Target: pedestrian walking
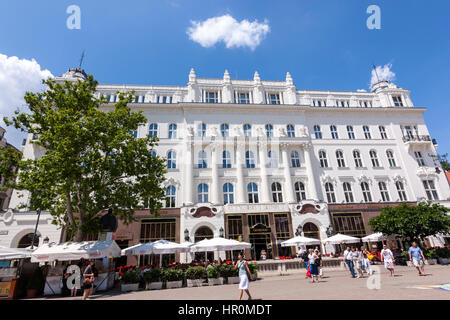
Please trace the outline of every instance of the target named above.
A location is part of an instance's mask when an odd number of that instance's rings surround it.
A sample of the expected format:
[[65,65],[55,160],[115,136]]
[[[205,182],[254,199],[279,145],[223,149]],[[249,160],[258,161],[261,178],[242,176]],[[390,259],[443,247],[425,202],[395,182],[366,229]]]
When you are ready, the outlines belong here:
[[361,253],[358,249],[357,247],[353,247],[352,250],[352,259],[355,271],[357,278],[359,278],[363,277],[363,270],[361,264]]
[[362,261],[363,267],[365,271],[368,275],[372,275],[372,272],[371,265],[369,257],[370,253],[367,248],[363,247],[361,247],[362,255]]
[[309,250],[308,259],[308,265],[310,270],[312,281],[312,283],[319,282],[318,275],[318,269],[317,265],[318,255],[311,249]]
[[343,254],[345,261],[348,267],[351,274],[352,278],[355,278],[355,274],[353,262],[353,254],[350,247],[347,247]]
[[423,276],[425,275],[424,268],[424,264],[425,258],[422,250],[418,247],[416,242],[413,242],[411,246],[408,251],[410,260],[417,269],[419,273],[419,276]]
[[317,249],[316,248],[315,252],[318,258],[316,260],[316,265],[318,269],[318,273],[320,278],[323,278],[322,257],[322,256],[321,252]]
[[244,290],[248,296],[248,300],[252,300],[251,293],[250,295],[249,288],[249,277],[251,281],[252,280],[253,280],[251,273],[249,269],[247,261],[245,259],[244,255],[241,251],[238,256],[239,261],[234,263],[234,269],[238,268],[239,272],[239,276],[240,280],[239,287],[240,292],[239,296],[239,300],[241,300],[243,296]]
[[82,299],[82,300],[86,300],[90,295],[92,295],[94,279],[94,270],[93,272],[94,261],[90,260],[88,265],[84,271],[83,275],[84,279],[83,284],[84,293]]
[[394,277],[394,265],[395,259],[392,252],[385,243],[381,252],[381,261],[384,262],[384,267],[390,271],[391,275],[391,277]]

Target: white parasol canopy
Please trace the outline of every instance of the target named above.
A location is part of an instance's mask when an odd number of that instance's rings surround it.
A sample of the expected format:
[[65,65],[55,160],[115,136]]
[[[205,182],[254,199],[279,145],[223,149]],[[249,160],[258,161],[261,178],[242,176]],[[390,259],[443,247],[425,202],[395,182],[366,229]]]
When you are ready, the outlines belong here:
[[196,243],[191,247],[191,251],[194,252],[217,251],[242,250],[251,248],[251,244],[246,242],[240,242],[236,240],[228,239],[217,237],[218,238],[207,239],[200,241]]
[[139,244],[134,245],[125,249],[122,249],[121,251],[121,255],[123,256],[128,255],[127,253],[136,248],[143,245],[141,244],[143,243],[139,243]]
[[21,259],[30,258],[31,256],[32,250],[26,249],[12,248],[8,248],[0,246],[0,261],[3,260],[8,260]]
[[146,243],[144,244],[138,245],[122,250],[122,255],[140,255],[161,254],[171,254],[181,252],[189,252],[189,247],[173,242],[165,240],[158,240],[158,241]]
[[50,262],[56,260],[63,261],[78,260],[83,258],[86,259],[95,259],[119,257],[121,252],[120,248],[114,240],[108,241],[73,242],[61,243],[52,243],[44,244],[37,248],[31,255],[31,262]]
[[321,241],[317,239],[300,236],[298,236],[282,242],[281,241],[281,246],[284,247],[294,246],[301,245],[320,245],[321,243]]
[[387,237],[382,234],[384,233],[375,233],[373,234],[372,234],[362,238],[361,240],[364,242],[375,242],[382,241],[387,239]]
[[325,239],[321,241],[324,243],[339,244],[348,243],[358,243],[362,240],[360,238],[354,237],[349,236],[341,234],[340,235],[339,233],[335,235]]

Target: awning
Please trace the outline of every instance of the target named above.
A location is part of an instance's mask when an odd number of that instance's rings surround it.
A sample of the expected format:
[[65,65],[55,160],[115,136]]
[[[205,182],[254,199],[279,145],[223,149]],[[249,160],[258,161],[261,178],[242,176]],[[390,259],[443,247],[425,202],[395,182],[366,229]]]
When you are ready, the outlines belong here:
[[0,245],[0,261],[5,260],[23,259],[30,258],[31,256],[32,250],[27,249],[11,248],[1,247]]
[[362,240],[360,238],[348,236],[343,234],[337,234],[329,238],[322,240],[323,243],[339,244],[348,243],[358,243]]
[[84,259],[95,259],[119,257],[121,254],[121,249],[114,240],[109,241],[74,242],[60,243],[53,243],[43,244],[34,251],[31,256],[31,262],[49,262],[57,260],[62,261],[66,261]]
[[294,246],[299,245],[320,245],[321,243],[321,241],[317,239],[300,236],[297,236],[297,237],[281,242],[281,246],[284,247]]
[[236,240],[222,238],[218,237],[218,238],[207,239],[200,241],[196,243],[191,247],[191,251],[194,252],[217,251],[243,250],[251,248],[251,244],[244,242],[240,242]]
[[189,247],[173,242],[165,240],[158,240],[158,241],[132,246],[132,247],[122,250],[122,255],[140,255],[161,254],[172,254],[182,252],[187,252],[190,250]]
[[365,242],[375,242],[382,241],[387,239],[388,238],[381,233],[375,233],[373,234],[372,234],[362,238],[362,241]]

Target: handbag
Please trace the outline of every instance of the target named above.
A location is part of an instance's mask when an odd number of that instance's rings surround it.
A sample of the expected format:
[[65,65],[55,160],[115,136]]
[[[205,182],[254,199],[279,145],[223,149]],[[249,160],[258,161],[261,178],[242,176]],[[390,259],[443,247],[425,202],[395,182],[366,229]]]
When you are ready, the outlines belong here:
[[311,274],[309,266],[306,273],[307,278],[308,277],[311,277]]

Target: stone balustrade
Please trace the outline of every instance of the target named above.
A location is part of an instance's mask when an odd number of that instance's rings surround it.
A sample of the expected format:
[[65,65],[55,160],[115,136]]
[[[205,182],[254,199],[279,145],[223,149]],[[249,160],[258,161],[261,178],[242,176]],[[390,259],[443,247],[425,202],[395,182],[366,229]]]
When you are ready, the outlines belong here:
[[[266,260],[255,262],[248,262],[251,263],[256,263],[258,266],[258,275],[264,276],[277,275],[285,275],[299,273],[305,273],[305,269],[303,261],[304,260],[296,258],[298,259],[280,260]],[[323,258],[322,263],[324,271],[345,270],[345,261],[341,258]]]

